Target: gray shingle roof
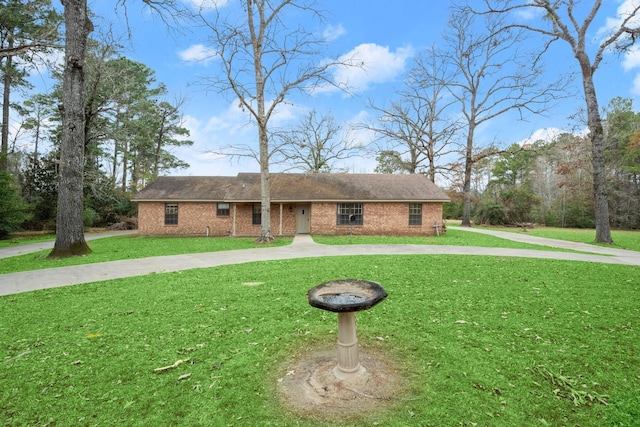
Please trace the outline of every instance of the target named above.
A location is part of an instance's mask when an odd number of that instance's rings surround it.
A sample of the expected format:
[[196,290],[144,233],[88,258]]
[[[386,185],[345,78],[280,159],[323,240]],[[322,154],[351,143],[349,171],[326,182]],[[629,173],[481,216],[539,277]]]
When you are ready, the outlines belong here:
[[[270,178],[272,202],[350,201],[430,201],[445,202],[451,200],[446,194],[423,175],[412,174],[305,174],[271,173]],[[159,177],[134,196],[133,201],[212,201],[235,202],[259,202],[261,198],[260,185],[260,173],[240,173],[235,177],[221,176]]]

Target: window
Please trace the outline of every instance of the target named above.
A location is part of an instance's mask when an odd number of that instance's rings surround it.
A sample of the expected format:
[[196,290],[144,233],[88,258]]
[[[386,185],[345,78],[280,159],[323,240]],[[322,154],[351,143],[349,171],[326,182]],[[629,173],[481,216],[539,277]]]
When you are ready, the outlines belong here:
[[230,214],[230,207],[229,203],[217,203],[217,216],[229,216]]
[[255,225],[260,225],[261,223],[261,204],[253,204],[252,219],[252,224]]
[[178,204],[174,204],[166,203],[165,206],[165,225],[177,225],[178,223]]
[[363,207],[362,203],[339,203],[337,206],[337,225],[363,225]]
[[410,203],[409,206],[409,225],[422,225],[422,204],[420,203]]

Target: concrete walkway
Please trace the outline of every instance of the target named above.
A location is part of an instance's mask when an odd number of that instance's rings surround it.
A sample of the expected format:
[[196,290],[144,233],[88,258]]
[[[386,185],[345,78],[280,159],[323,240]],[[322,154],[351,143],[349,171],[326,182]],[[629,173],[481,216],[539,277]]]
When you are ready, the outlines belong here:
[[[10,247],[0,248],[0,259],[30,253],[36,252],[53,248],[55,241],[53,240],[11,246]],[[85,241],[89,241],[102,238],[133,234],[137,234],[137,230],[132,230],[130,231],[111,231],[99,233],[91,233],[85,234]]]
[[[523,257],[560,260],[580,261],[640,266],[640,252],[622,250],[578,243],[547,239],[517,233],[499,232],[469,228],[456,227],[455,230],[484,233],[522,242],[589,252],[584,254],[578,253],[523,249],[400,244],[390,245],[346,245],[338,246],[322,245],[315,243],[309,235],[297,235],[291,245],[219,252],[188,254],[108,262],[0,275],[0,296],[41,289],[151,274],[260,261],[331,256],[377,255],[461,255]],[[10,248],[0,249],[0,258],[11,252]],[[23,245],[19,253],[28,253],[30,245]],[[33,248],[40,244],[33,244]],[[51,248],[52,242],[48,242]]]

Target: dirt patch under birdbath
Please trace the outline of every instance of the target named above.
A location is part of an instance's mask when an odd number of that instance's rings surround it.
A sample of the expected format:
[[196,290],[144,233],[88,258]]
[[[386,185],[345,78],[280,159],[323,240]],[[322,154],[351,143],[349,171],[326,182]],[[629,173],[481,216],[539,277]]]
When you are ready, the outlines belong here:
[[309,352],[286,362],[278,379],[278,390],[280,399],[285,407],[300,416],[329,420],[336,420],[364,415],[371,415],[389,408],[399,400],[404,387],[397,364],[379,350],[361,350],[360,355],[361,365],[366,368],[366,372],[344,381],[338,380],[332,372],[337,363],[335,350],[323,350],[321,351]]

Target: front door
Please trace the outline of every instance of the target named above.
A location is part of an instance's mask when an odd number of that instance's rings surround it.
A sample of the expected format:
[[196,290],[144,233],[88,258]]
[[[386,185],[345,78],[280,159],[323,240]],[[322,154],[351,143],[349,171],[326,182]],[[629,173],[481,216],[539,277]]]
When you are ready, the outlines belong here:
[[310,205],[297,205],[296,222],[296,234],[310,234]]

